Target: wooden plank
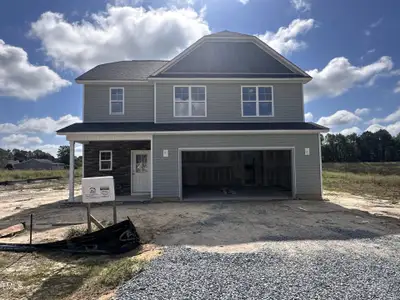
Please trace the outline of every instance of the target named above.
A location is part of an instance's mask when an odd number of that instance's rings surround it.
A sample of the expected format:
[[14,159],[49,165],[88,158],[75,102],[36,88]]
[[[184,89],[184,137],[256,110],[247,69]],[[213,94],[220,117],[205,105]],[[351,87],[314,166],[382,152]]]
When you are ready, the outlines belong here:
[[0,230],[0,238],[8,237],[20,232],[23,232],[21,231],[25,230],[25,224],[23,223],[18,223],[20,224],[13,225],[4,229]]
[[94,216],[90,215],[90,221],[94,223],[99,229],[104,229],[104,227]]

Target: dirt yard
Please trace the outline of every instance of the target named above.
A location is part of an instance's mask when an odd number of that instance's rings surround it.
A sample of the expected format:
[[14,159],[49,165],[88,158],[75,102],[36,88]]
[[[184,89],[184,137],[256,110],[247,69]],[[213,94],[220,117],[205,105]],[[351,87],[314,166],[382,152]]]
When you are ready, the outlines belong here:
[[[325,191],[325,201],[295,201],[245,202],[224,202],[180,203],[179,202],[122,204],[118,205],[118,218],[122,220],[129,216],[137,228],[143,243],[157,246],[180,245],[189,246],[204,251],[239,252],[256,250],[259,246],[272,241],[294,241],[349,240],[378,237],[400,233],[400,204],[394,204],[390,201],[355,196],[348,194]],[[0,193],[0,229],[21,222],[28,224],[31,212],[34,217],[34,230],[33,239],[35,243],[60,239],[64,238],[68,230],[80,223],[85,223],[87,209],[82,205],[73,205],[66,203],[68,192],[66,187],[44,184],[35,188],[35,185],[1,188]],[[10,274],[11,270],[22,267],[17,262],[8,269],[7,264],[17,258],[15,255],[1,254],[0,261],[0,276]],[[111,206],[95,205],[92,209],[92,213],[99,221],[112,221]],[[0,242],[25,243],[29,241],[29,233],[25,232],[11,238],[2,238]],[[56,299],[74,299],[76,292],[72,291]],[[43,282],[37,282],[31,289],[41,289]],[[44,272],[42,281],[46,282],[48,273]],[[76,193],[79,193],[80,187],[76,185]],[[93,295],[87,299],[97,299]],[[40,299],[32,297],[28,299]],[[79,294],[81,299],[85,298]]]
[[[391,229],[399,229],[400,205],[390,201],[335,192],[325,191],[325,201],[303,201],[244,202],[160,203],[143,203],[121,204],[117,207],[118,220],[122,220],[129,216],[137,228],[144,243],[153,242],[160,245],[172,245],[181,244],[185,245],[220,246],[275,239],[311,239],[332,238],[336,233],[325,228],[335,226],[349,230],[363,229],[373,235],[387,235]],[[34,185],[23,185],[19,188],[13,187],[9,189],[2,187],[0,191],[0,229],[21,222],[28,224],[31,212],[34,217],[34,224],[39,224],[34,232],[34,242],[54,240],[61,238],[72,224],[86,223],[86,209],[83,205],[66,203],[68,191],[49,184],[36,189]],[[99,221],[112,221],[112,210],[110,206],[96,204],[92,209],[92,213]],[[3,242],[27,242],[28,232],[15,237],[2,239]],[[80,186],[76,186],[76,194],[80,194]],[[66,226],[49,226],[58,224]]]

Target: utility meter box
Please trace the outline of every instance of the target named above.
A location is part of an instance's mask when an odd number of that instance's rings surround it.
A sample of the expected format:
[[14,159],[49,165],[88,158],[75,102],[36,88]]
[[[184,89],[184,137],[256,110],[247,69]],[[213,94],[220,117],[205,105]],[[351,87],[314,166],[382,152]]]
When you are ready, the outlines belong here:
[[105,176],[103,177],[94,177],[82,178],[82,202],[87,203],[96,203],[101,202],[114,201],[115,197],[114,180],[112,176]]

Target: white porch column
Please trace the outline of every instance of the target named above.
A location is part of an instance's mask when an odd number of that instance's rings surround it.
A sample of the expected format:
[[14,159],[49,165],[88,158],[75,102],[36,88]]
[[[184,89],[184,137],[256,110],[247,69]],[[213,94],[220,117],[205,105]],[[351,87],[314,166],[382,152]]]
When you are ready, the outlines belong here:
[[70,152],[69,171],[69,202],[73,202],[74,200],[74,159],[75,145],[75,141],[70,141]]

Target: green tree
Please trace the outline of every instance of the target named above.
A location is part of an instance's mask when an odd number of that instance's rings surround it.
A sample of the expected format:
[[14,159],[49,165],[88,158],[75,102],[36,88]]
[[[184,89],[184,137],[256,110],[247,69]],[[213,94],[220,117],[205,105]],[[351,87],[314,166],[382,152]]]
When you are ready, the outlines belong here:
[[63,164],[69,165],[70,149],[70,147],[68,146],[60,146],[57,152],[57,160],[61,163],[65,163]]
[[394,138],[387,130],[380,130],[374,133],[365,132],[359,136],[356,134],[345,136],[341,134],[327,134],[322,140],[321,152],[323,161],[326,162],[354,162],[358,161],[369,162],[377,162],[400,161],[400,133]]

